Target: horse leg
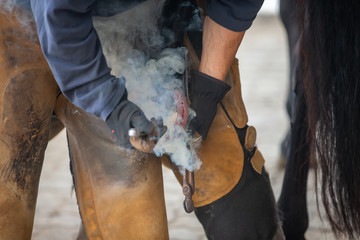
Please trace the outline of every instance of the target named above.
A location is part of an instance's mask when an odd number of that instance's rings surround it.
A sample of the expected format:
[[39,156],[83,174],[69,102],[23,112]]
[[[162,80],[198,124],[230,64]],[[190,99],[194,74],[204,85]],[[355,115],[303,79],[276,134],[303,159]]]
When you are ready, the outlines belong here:
[[308,220],[306,200],[306,195],[307,179],[309,167],[309,148],[306,141],[307,132],[308,130],[306,120],[306,105],[303,88],[302,78],[299,70],[300,68],[297,43],[299,38],[299,28],[295,9],[296,5],[295,0],[280,0],[280,12],[283,23],[287,32],[288,37],[290,65],[290,84],[287,105],[288,112],[291,117],[291,126],[287,138],[287,145],[285,149],[286,167],[282,190],[278,203],[280,215],[283,222],[283,229],[287,239],[304,239],[304,234],[308,226]]
[[[284,26],[287,33],[288,46],[289,58],[289,79],[288,94],[286,106],[287,113],[290,119],[292,111],[294,99],[294,91],[293,93],[294,87],[295,71],[296,60],[294,59],[294,55],[295,47],[298,41],[299,35],[299,30],[295,8],[296,6],[295,0],[280,0],[280,16]],[[279,161],[279,166],[285,166],[286,162],[286,153],[289,146],[290,129],[289,127],[288,131],[281,144],[281,156]]]
[[48,142],[50,123],[58,88],[49,68],[43,56],[38,42],[36,38],[36,29],[34,25],[25,26],[17,20],[15,16],[30,14],[27,10],[14,8],[11,14],[2,9],[0,13],[0,26],[1,30],[0,37],[0,120],[0,239],[31,239],[31,237],[40,175],[44,157],[44,152]]
[[280,217],[283,221],[283,229],[287,239],[304,239],[304,234],[308,226],[308,219],[306,199],[307,181],[309,166],[309,146],[307,142],[307,137],[308,129],[306,119],[306,104],[302,84],[299,80],[296,89],[296,96],[294,102],[291,123],[289,147],[286,156],[287,160],[281,195],[280,196],[278,203]]

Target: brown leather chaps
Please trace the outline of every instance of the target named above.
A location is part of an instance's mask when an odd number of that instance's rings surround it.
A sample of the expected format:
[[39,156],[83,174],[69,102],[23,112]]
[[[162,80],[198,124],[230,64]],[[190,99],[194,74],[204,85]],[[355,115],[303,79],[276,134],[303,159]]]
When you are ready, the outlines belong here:
[[[0,10],[0,240],[27,239],[31,237],[39,181],[45,150],[49,139],[61,129],[62,124],[66,127],[76,193],[81,216],[88,239],[168,239],[167,221],[165,209],[161,163],[169,164],[168,159],[157,158],[153,155],[120,148],[117,140],[103,121],[76,107],[60,94],[59,89],[43,56],[35,32],[35,26],[31,19],[25,23],[18,20],[15,15],[22,14],[21,9],[13,9],[11,13]],[[239,232],[235,229],[246,229],[247,223],[237,227],[238,219],[247,220],[255,228],[245,233],[243,239],[272,239],[277,231],[281,236],[274,200],[266,171],[263,167],[264,161],[255,145],[256,135],[255,128],[247,126],[247,116],[241,96],[240,82],[237,61],[235,61],[226,81],[233,87],[218,108],[217,114],[204,145],[198,153],[203,163],[200,170],[195,172],[196,190],[194,197],[197,216],[202,223],[209,239],[237,239]],[[218,217],[217,212],[210,216],[205,215],[212,203],[222,202],[225,196],[242,196],[243,211],[231,211],[235,201],[225,206],[213,206],[214,211],[227,214]],[[198,60],[189,41],[184,41],[187,45],[194,69],[198,65]],[[217,223],[216,217],[229,227],[221,229]],[[266,209],[265,216],[260,212],[250,215],[256,209]],[[256,230],[262,231],[264,235],[256,235]],[[179,172],[175,170],[176,177],[181,178]],[[266,189],[265,198],[263,193],[260,189]],[[58,121],[53,117],[55,112]],[[215,236],[212,231],[219,232]],[[247,194],[253,199],[248,199]]]

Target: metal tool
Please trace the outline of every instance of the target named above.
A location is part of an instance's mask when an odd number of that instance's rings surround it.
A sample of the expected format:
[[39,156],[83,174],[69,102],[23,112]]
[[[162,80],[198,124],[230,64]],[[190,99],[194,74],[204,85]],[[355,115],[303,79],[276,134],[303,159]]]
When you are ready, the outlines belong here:
[[185,195],[185,199],[183,203],[184,208],[185,212],[190,213],[194,210],[194,203],[192,199],[192,195],[194,194],[195,190],[194,172],[185,169],[184,175],[183,178],[183,194]]
[[[195,192],[195,187],[194,172],[186,169],[184,169],[183,184],[182,189],[183,187],[183,193],[185,197],[183,204],[185,212],[190,213],[194,210],[194,203],[192,199],[192,196]],[[183,102],[186,102],[186,109],[187,107],[186,116],[186,120],[185,124],[186,126],[186,124],[188,120],[188,106],[190,103],[188,90],[189,78],[189,72],[187,67],[183,76],[183,87],[184,85],[185,96],[182,95],[183,99]],[[188,61],[186,55],[185,58],[186,62]]]
[[140,151],[149,153],[154,151],[153,150],[153,149],[158,141],[166,131],[167,130],[166,126],[163,125],[163,121],[162,118],[157,118],[159,119],[151,118],[152,126],[150,133],[143,133],[138,130],[134,128],[129,129],[128,134],[129,135],[132,146]]

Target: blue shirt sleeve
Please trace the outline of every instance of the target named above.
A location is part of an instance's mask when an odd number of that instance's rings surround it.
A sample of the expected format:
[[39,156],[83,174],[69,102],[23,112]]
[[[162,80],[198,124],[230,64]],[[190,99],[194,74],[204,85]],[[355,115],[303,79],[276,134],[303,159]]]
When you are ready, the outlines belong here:
[[62,92],[74,105],[105,120],[116,106],[124,93],[125,89],[125,82],[124,78],[117,78],[110,73],[111,69],[108,66],[102,51],[101,44],[93,25],[91,13],[96,0],[31,0],[31,5],[37,26],[37,30],[43,53]]
[[251,25],[262,5],[264,0],[206,0],[206,12],[209,17],[217,23],[222,26],[233,31],[240,32],[249,29]]

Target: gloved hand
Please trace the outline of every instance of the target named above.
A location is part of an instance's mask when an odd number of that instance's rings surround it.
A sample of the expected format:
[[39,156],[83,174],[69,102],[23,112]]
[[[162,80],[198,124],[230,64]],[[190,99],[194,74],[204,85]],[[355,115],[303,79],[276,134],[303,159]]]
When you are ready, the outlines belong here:
[[118,104],[106,120],[107,124],[119,140],[121,145],[129,149],[132,146],[130,142],[129,135],[128,133],[130,128],[134,128],[143,136],[151,135],[150,134],[153,130],[153,124],[145,116],[142,110],[135,104],[127,99],[127,93],[126,91],[121,99]]
[[198,71],[193,70],[191,74],[191,82],[189,92],[189,97],[191,102],[190,107],[196,112],[196,117],[192,119],[189,125],[193,135],[196,132],[201,135],[204,141],[206,137],[212,122],[216,114],[217,110],[217,104],[222,100],[225,95],[231,88],[229,85],[224,82],[205,74]]

